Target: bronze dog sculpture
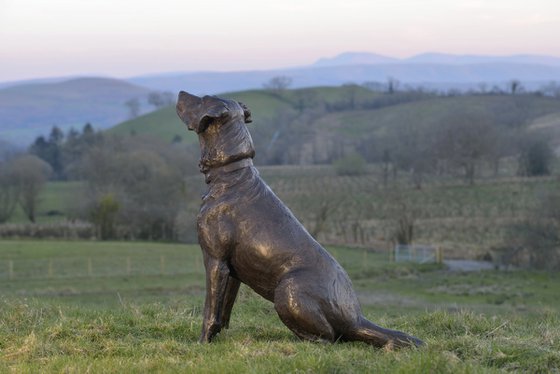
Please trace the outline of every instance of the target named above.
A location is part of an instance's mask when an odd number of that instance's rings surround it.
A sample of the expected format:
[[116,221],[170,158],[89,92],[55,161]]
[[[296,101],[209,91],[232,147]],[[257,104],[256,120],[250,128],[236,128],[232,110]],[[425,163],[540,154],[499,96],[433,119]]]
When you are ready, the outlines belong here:
[[197,220],[199,242],[203,252],[206,275],[206,295],[203,324],[200,342],[210,342],[221,329],[228,327],[232,308],[241,282],[246,284],[263,297],[272,302],[282,322],[300,338],[315,341],[332,342],[339,341],[363,341],[378,347],[393,346],[421,345],[422,341],[405,333],[380,327],[367,320],[362,314],[358,300],[348,275],[338,263],[307,231],[260,177],[252,162],[255,153],[251,137],[246,126],[251,120],[251,113],[246,106],[238,102],[210,96],[198,97],[181,91],[178,98],[177,113],[183,122],[198,134],[201,150],[200,168],[208,185]]

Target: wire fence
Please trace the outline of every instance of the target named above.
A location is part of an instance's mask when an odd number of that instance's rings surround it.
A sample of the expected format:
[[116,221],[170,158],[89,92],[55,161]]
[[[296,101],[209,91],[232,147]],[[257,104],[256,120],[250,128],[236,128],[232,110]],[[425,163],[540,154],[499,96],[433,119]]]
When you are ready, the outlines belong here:
[[203,274],[204,268],[200,256],[188,259],[182,257],[159,255],[161,256],[143,257],[139,258],[131,256],[81,257],[61,257],[41,259],[0,259],[0,280],[59,279],[90,277],[90,278],[105,277],[140,276],[165,276],[185,274],[196,272]]
[[437,246],[414,244],[407,245],[401,244],[397,244],[394,248],[394,258],[395,262],[405,262],[428,263],[443,263],[443,251],[441,247]]

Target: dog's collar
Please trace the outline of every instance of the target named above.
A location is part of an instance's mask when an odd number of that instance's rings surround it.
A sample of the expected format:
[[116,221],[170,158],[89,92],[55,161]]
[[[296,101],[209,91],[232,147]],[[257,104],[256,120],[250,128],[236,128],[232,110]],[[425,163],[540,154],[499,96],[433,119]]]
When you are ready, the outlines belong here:
[[254,165],[251,158],[245,158],[222,166],[211,168],[206,171],[204,171],[206,183],[210,183],[216,175],[224,173],[228,173],[247,167]]

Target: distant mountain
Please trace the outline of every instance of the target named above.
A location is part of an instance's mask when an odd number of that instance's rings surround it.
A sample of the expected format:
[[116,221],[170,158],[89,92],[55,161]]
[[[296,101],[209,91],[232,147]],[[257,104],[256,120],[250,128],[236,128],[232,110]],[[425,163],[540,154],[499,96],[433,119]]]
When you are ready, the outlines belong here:
[[97,129],[102,129],[123,121],[127,118],[129,111],[125,105],[126,101],[132,98],[144,99],[150,90],[127,82],[114,79],[100,78],[79,78],[62,82],[38,84],[27,84],[0,89],[0,138],[16,144],[27,144],[40,134],[47,135],[54,124],[65,130],[71,127],[80,128],[88,121]]
[[43,78],[21,80],[0,82],[0,89],[17,86],[28,85],[38,84],[57,83],[67,81],[73,79],[79,78],[80,77],[68,76],[63,77]]
[[560,67],[560,58],[556,57],[540,55],[522,55],[500,56],[468,55],[457,55],[437,53],[424,53],[402,60],[402,62],[409,63],[449,64],[460,64],[464,65],[471,64],[487,64],[492,63],[519,64],[540,65],[555,66]]
[[476,88],[480,83],[485,83],[489,88],[496,85],[504,88],[506,83],[514,79],[520,80],[526,88],[535,89],[551,81],[560,81],[560,66],[501,62],[468,64],[450,63],[426,63],[420,59],[413,62],[316,66],[279,70],[232,72],[213,72],[187,73],[162,76],[158,75],[137,77],[129,79],[130,82],[156,90],[177,92],[181,90],[186,90],[198,94],[211,94],[260,88],[273,77],[282,75],[292,78],[292,88],[320,86],[336,86],[352,82],[359,84],[370,81],[386,82],[388,77],[392,77],[405,84],[439,90]]
[[497,86],[503,89],[513,79],[519,80],[526,89],[537,89],[552,81],[560,82],[560,58],[550,56],[530,55],[498,56],[468,55],[456,55],[437,53],[426,53],[403,59],[399,59],[366,52],[348,52],[329,58],[324,58],[311,65],[287,69],[223,72],[185,72],[165,73],[132,77],[125,81],[105,78],[76,78],[63,81],[59,78],[27,82],[0,82],[0,138],[19,144],[26,144],[39,134],[48,132],[54,124],[66,130],[71,126],[82,127],[84,123],[90,122],[97,128],[102,129],[128,119],[128,110],[123,103],[134,97],[143,99],[144,107],[147,94],[151,90],[177,92],[183,89],[196,94],[211,94],[258,89],[276,76],[286,76],[292,79],[291,88],[300,88],[322,86],[338,86],[349,83],[380,82],[380,87],[391,77],[400,81],[402,87],[409,86],[440,90],[457,89],[462,90],[479,89],[483,83],[487,90]]
[[318,67],[332,66],[353,65],[376,64],[383,64],[400,62],[400,60],[395,58],[389,57],[384,56],[372,53],[364,52],[346,52],[331,58],[321,58],[312,65]]

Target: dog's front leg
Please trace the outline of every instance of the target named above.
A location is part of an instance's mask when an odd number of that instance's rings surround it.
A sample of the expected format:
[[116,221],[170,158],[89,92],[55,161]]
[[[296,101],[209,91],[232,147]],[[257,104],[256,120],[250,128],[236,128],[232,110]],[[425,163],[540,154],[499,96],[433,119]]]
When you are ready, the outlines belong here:
[[220,332],[221,328],[221,314],[224,305],[229,273],[229,269],[225,261],[217,259],[205,254],[204,259],[206,271],[206,297],[204,309],[204,317],[202,331],[199,342],[203,343],[207,343],[211,341],[214,336]]
[[226,291],[225,296],[223,307],[221,315],[221,327],[227,329],[229,328],[229,324],[231,313],[240,285],[240,281],[237,279],[229,276],[227,283]]

